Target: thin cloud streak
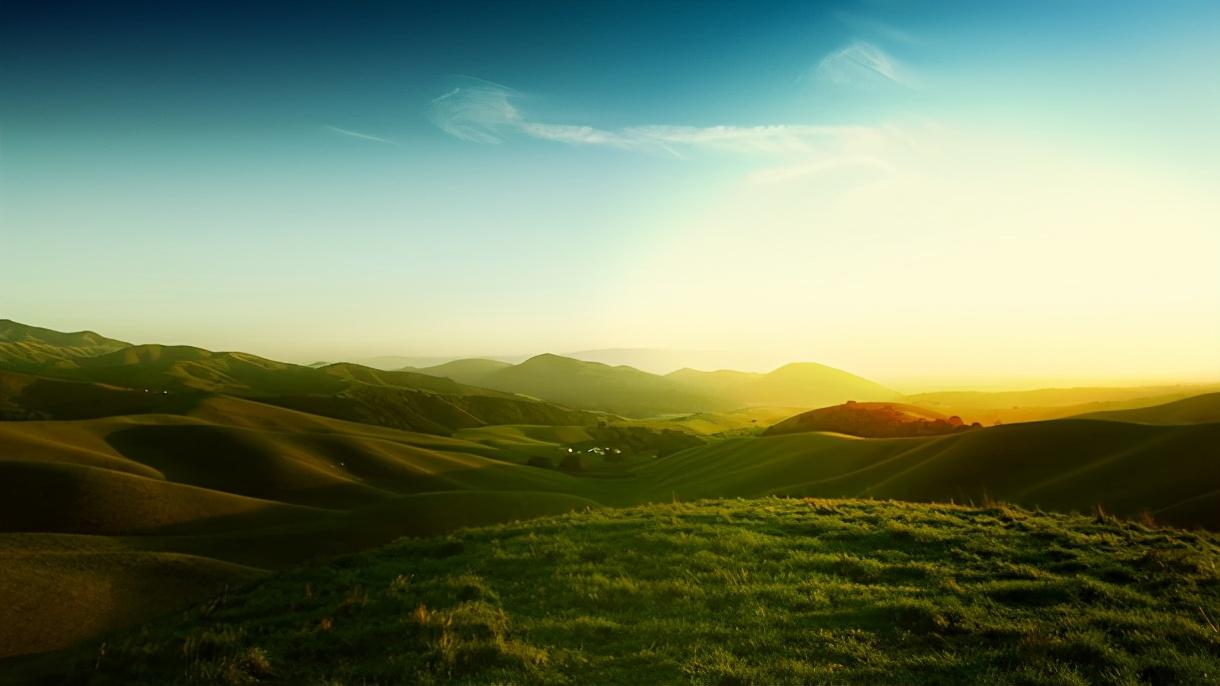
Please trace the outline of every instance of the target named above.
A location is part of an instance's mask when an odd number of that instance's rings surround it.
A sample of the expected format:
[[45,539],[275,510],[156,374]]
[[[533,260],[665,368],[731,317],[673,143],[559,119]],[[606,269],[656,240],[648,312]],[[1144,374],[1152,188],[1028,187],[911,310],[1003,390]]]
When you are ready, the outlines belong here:
[[871,43],[857,40],[829,54],[820,61],[814,69],[814,76],[818,79],[836,84],[863,87],[892,84],[910,87],[913,83],[913,77],[902,64],[879,47]]
[[521,96],[509,88],[485,81],[475,80],[468,85],[458,86],[431,101],[431,120],[441,130],[461,140],[486,144],[500,144],[513,134],[571,145],[611,147],[683,158],[691,152],[704,151],[744,155],[804,155],[837,151],[842,147],[877,143],[882,135],[872,128],[855,126],[820,126],[783,124],[759,126],[722,126],[700,127],[669,125],[649,125],[610,130],[583,125],[537,121],[526,116],[511,100]]
[[324,126],[329,131],[354,138],[398,146],[399,143],[393,140],[338,127],[330,125]]

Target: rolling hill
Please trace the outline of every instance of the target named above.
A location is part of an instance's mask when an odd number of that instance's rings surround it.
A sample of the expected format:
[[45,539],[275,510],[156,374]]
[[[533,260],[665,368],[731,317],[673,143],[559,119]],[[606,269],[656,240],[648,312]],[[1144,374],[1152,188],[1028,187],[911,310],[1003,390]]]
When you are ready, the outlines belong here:
[[[940,436],[865,439],[819,432],[850,427],[807,423],[834,413],[819,411],[788,419],[800,433],[756,437],[759,428],[795,412],[748,404],[791,398],[788,394],[888,392],[870,381],[816,365],[790,365],[770,374],[681,372],[665,377],[545,354],[518,365],[456,364],[485,374],[490,389],[416,371],[384,371],[347,363],[308,367],[185,346],[129,345],[87,333],[62,335],[28,327],[8,337],[41,346],[43,357],[0,358],[0,417],[23,421],[0,421],[0,657],[54,649],[153,617],[217,592],[311,560],[362,551],[408,536],[436,535],[465,527],[581,510],[720,497],[889,498],[922,502],[1007,502],[1061,512],[1103,511],[1178,526],[1220,530],[1220,423],[1207,422],[1214,396],[1115,417],[1014,424]],[[851,410],[886,407],[885,418],[937,422],[938,412],[861,400]],[[630,420],[555,403],[583,406],[654,418]],[[692,413],[690,406],[719,408]]]
[[[150,414],[82,420],[0,422],[0,568],[41,569],[38,588],[0,583],[0,603],[13,621],[0,623],[0,650],[9,655],[63,646],[86,634],[66,632],[58,645],[45,643],[50,628],[30,633],[23,628],[61,617],[28,598],[51,598],[52,588],[95,564],[102,578],[125,574],[124,555],[140,553],[131,564],[157,570],[196,561],[202,566],[198,589],[176,588],[182,603],[210,592],[229,574],[235,581],[318,557],[364,550],[406,535],[435,534],[463,526],[584,508],[719,497],[797,496],[890,498],[926,502],[1006,502],[1064,512],[1104,511],[1181,526],[1220,529],[1220,424],[1150,426],[1111,421],[1065,420],[1001,426],[938,437],[863,439],[819,432],[723,440],[656,459],[636,442],[646,427],[485,427],[447,437],[337,420],[234,397],[208,396],[181,414]],[[171,609],[150,603],[112,616],[113,595],[100,586],[76,599],[81,628],[109,629]],[[622,462],[597,458],[586,473],[528,466],[529,457],[544,456],[556,468],[571,446],[622,446]]]
[[107,338],[90,331],[84,331],[67,333],[23,324],[7,319],[0,319],[0,363],[19,371],[38,369],[48,365],[82,358],[107,354],[131,346],[125,342]]
[[[520,465],[483,443],[336,420],[241,399],[219,396],[203,399],[184,415],[147,414],[76,421],[0,422],[0,608],[0,656],[57,648],[101,631],[147,618],[228,585],[313,558],[362,550],[403,536],[437,533],[457,527],[595,506],[595,484],[558,471]],[[138,597],[142,576],[185,567],[174,584],[158,581],[147,598]],[[73,605],[50,611],[57,588],[70,586]],[[72,631],[55,630],[67,621]]]
[[1099,506],[1107,511],[1135,518],[1147,513],[1158,521],[1180,526],[1220,529],[1220,423],[1185,426],[1151,426],[1091,420],[1058,420],[998,426],[937,437],[868,439],[821,433],[805,433],[727,440],[688,450],[640,468],[638,497],[655,500],[677,497],[687,500],[711,497],[781,495],[824,497],[868,497],[923,501],[987,502],[993,500],[1065,512],[1088,512]]
[[767,436],[812,431],[831,432],[873,438],[943,435],[972,428],[956,416],[949,417],[911,405],[896,403],[859,403],[851,401],[845,404],[811,410],[786,419],[766,429],[762,434]]
[[1192,397],[1160,405],[1135,409],[1098,412],[1081,415],[1080,418],[1162,425],[1211,423],[1220,422],[1220,393],[1211,393]]
[[[595,424],[601,417],[505,392],[470,386],[432,375],[405,371],[386,371],[344,363],[315,367],[283,363],[240,352],[215,352],[191,346],[131,345],[89,333],[65,334],[7,322],[1,329],[18,351],[0,348],[0,419],[77,419],[150,412],[182,414],[202,399],[214,395],[238,396],[332,417],[408,430],[447,434],[459,429],[494,424]],[[29,345],[38,345],[39,356],[25,355]]]
[[512,366],[507,362],[485,359],[460,359],[438,365],[417,369],[407,368],[403,371],[412,371],[432,376],[448,378],[461,383],[480,386],[485,378],[493,373]]
[[1012,507],[979,508],[889,502],[768,498],[655,505],[623,510],[600,510],[460,532],[445,538],[401,541],[377,551],[279,575],[144,627],[64,655],[13,663],[12,674],[36,683],[133,685],[184,681],[240,683],[703,683],[1068,684],[1101,683],[1205,684],[1220,673],[1220,639],[1210,618],[1220,614],[1220,539],[1216,535],[1157,530],[1089,517],[1035,513]]

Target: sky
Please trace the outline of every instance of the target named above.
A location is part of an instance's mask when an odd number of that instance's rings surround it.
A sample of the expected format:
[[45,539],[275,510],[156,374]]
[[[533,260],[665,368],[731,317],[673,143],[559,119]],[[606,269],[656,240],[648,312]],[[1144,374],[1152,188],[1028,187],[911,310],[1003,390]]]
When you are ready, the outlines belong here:
[[63,330],[93,329],[124,340],[190,344],[302,362],[390,355],[500,355],[612,348],[653,348],[723,353],[724,365],[763,369],[788,360],[817,361],[905,387],[1220,381],[1220,4],[1213,2],[633,2],[241,3],[70,3],[5,1],[0,18],[0,316]]

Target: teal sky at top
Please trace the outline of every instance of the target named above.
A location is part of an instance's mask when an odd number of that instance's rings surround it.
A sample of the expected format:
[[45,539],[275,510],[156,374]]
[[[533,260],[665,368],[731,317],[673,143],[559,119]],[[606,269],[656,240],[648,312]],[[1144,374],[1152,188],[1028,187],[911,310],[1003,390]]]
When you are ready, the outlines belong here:
[[[630,264],[658,245],[655,236],[761,166],[759,159],[733,151],[574,142],[529,127],[556,124],[625,136],[645,127],[876,126],[899,120],[1029,135],[1103,164],[1165,170],[1179,183],[1202,187],[1216,183],[1220,4],[1213,2],[805,2],[69,3],[8,1],[0,11],[0,315],[61,328],[93,328],[131,338],[238,348],[296,359],[344,353],[506,352],[595,347],[617,323],[609,313]],[[438,123],[435,100],[472,85],[504,94],[519,119],[493,125],[496,141],[465,140]],[[818,68],[830,55],[852,45],[865,45],[901,72],[841,79]],[[607,344],[668,345],[680,336],[623,335]]]

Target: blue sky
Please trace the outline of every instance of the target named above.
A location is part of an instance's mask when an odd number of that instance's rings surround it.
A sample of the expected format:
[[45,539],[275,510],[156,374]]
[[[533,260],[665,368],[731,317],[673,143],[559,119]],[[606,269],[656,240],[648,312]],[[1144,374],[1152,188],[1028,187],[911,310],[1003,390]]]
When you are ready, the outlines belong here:
[[297,3],[253,8],[221,3],[5,3],[0,20],[0,245],[7,258],[0,285],[2,315],[59,328],[93,328],[128,339],[186,342],[297,360],[381,354],[512,353],[624,346],[749,351],[761,360],[814,359],[890,379],[967,381],[1196,379],[1220,377],[1220,286],[1212,266],[1220,249],[1213,196],[1220,167],[1219,7],[1214,3],[913,3],[879,1],[846,3],[364,3]]

